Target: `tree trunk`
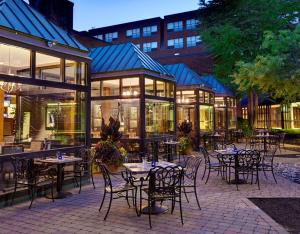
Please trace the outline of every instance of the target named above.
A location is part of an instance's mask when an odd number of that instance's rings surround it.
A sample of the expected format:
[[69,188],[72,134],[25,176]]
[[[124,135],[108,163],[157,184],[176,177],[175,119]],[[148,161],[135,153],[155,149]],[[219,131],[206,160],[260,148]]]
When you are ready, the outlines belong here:
[[257,119],[258,99],[257,95],[256,95],[254,90],[249,90],[248,95],[248,120],[249,126],[253,129],[257,128],[256,127]]

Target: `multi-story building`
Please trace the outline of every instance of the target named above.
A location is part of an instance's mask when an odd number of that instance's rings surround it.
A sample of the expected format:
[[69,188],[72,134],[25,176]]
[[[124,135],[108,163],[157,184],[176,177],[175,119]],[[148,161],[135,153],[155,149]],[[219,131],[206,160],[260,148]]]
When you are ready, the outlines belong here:
[[206,51],[198,31],[199,27],[201,27],[201,23],[198,19],[198,10],[165,16],[163,19],[159,17],[121,24],[100,28],[92,29],[87,32],[89,35],[113,44],[117,44],[127,42],[131,42],[138,46],[143,51],[149,54],[153,58],[163,64],[185,63],[191,68],[201,74],[206,73],[210,73],[213,63],[212,58]]

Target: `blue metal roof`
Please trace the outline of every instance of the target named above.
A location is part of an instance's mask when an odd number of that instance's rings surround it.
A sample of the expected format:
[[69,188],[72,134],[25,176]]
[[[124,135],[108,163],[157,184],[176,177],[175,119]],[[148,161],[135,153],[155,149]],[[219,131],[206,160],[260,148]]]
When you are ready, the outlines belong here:
[[3,27],[26,34],[47,40],[48,41],[52,41],[56,40],[60,44],[71,47],[77,49],[88,51],[87,48],[82,45],[75,39],[65,31],[48,20],[45,17],[22,0],[0,0],[0,27]]
[[201,77],[203,80],[205,82],[210,86],[215,93],[216,94],[227,96],[234,96],[234,94],[230,89],[226,87],[212,75],[204,75],[206,76],[201,76]]
[[102,47],[92,48],[89,55],[92,59],[91,70],[92,73],[100,73],[120,71],[133,70],[144,69],[148,70],[164,75],[170,76],[170,79],[173,79],[173,75],[163,66],[154,60],[149,56],[140,50],[138,47],[131,43],[123,43],[125,44],[111,45]]
[[177,85],[198,85],[202,86],[209,87],[206,83],[201,77],[201,76],[189,68],[189,67],[182,63],[178,63],[180,64],[175,64],[165,65],[166,69],[175,76]]

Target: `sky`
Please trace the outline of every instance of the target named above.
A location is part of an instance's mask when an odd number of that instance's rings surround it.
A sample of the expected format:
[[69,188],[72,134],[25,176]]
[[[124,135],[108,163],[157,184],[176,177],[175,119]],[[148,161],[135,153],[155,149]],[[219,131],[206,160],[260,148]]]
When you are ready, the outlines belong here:
[[144,19],[156,17],[162,17],[165,15],[198,9],[199,0],[73,0],[74,4],[74,29],[79,31],[88,30],[92,28],[96,28],[134,21]]

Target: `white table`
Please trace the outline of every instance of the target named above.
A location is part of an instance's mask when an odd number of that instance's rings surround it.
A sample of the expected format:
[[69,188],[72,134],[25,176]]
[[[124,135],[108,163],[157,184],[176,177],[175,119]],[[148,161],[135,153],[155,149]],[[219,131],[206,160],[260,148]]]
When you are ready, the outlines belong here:
[[[57,190],[55,194],[54,193],[54,198],[57,199],[62,199],[73,194],[65,192],[62,191],[64,176],[64,171],[63,169],[66,164],[70,164],[82,161],[82,158],[73,157],[69,156],[65,156],[63,159],[51,158],[41,159],[37,159],[36,162],[40,163],[44,163],[48,164],[57,165],[57,186],[56,184]],[[46,197],[50,197],[51,199],[51,195]]]

